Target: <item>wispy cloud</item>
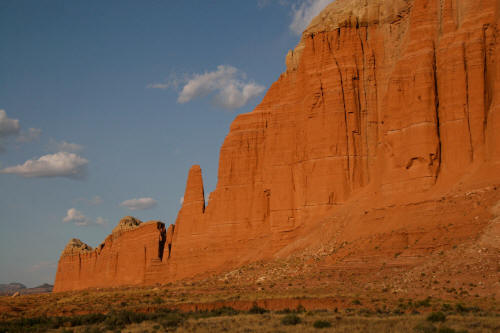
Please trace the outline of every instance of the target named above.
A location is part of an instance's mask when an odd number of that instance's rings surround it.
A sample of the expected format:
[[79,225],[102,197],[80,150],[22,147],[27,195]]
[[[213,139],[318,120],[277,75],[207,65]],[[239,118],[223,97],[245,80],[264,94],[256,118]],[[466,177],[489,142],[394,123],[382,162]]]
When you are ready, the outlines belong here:
[[21,131],[21,133],[16,137],[16,142],[23,143],[27,143],[32,142],[38,140],[42,132],[42,130],[41,129],[33,128],[29,128],[27,132]]
[[289,27],[295,34],[300,35],[305,30],[315,16],[316,16],[333,0],[307,0],[297,4],[292,5],[292,21]]
[[120,205],[127,208],[131,210],[143,210],[152,208],[156,206],[158,202],[154,199],[149,197],[145,197],[143,198],[137,198],[123,201]]
[[102,204],[103,201],[101,197],[97,195],[93,197],[89,200],[89,203],[92,205],[98,205]]
[[19,119],[13,119],[8,117],[6,111],[2,109],[0,109],[0,137],[5,137],[15,135],[17,135],[20,131]]
[[37,159],[28,160],[23,164],[4,168],[0,170],[0,173],[7,174],[15,174],[19,176],[27,178],[40,177],[63,177],[77,179],[85,178],[88,160],[72,153],[62,152],[58,153],[45,155]]
[[74,208],[69,208],[66,215],[63,219],[63,222],[67,223],[70,222],[74,222],[75,224],[76,225],[81,226],[85,226],[90,224],[91,223],[90,219],[86,217],[83,213],[79,211]]
[[265,89],[265,87],[252,81],[247,80],[245,73],[232,66],[220,65],[216,70],[199,74],[194,74],[182,80],[175,79],[166,83],[158,83],[150,85],[147,87],[162,89],[168,89],[172,87],[177,87],[182,85],[177,101],[182,104],[193,100],[211,95],[213,104],[219,107],[229,110],[234,110],[242,107],[250,101],[260,95]]
[[178,89],[178,87],[184,84],[188,79],[187,75],[182,75],[184,76],[180,77],[176,74],[171,74],[168,79],[164,82],[148,84],[146,88],[152,89],[156,89],[165,90],[173,88],[174,89]]
[[11,136],[17,136],[20,131],[19,119],[13,119],[8,117],[6,111],[0,108],[0,153],[6,152],[6,140]]
[[57,262],[55,261],[41,261],[39,262],[34,264],[30,267],[29,272],[36,272],[42,270],[53,269],[57,268]]
[[61,220],[65,223],[69,223],[71,222],[78,226],[87,226],[92,224],[103,225],[107,224],[109,220],[102,218],[104,217],[97,217],[94,223],[90,218],[89,218],[81,212],[74,208],[70,208],[67,212],[65,217]]
[[262,8],[266,7],[272,3],[276,3],[282,6],[290,8],[290,14],[292,18],[292,21],[289,26],[290,30],[297,35],[301,35],[302,33],[307,27],[315,16],[317,16],[328,4],[333,2],[335,0],[257,0],[257,6],[262,9]]
[[50,139],[48,145],[47,143],[47,148],[49,151],[56,152],[71,152],[75,153],[83,150],[84,148],[85,147],[79,144],[62,141],[57,141],[53,139]]
[[0,109],[0,152],[6,152],[6,143],[10,137],[15,138],[15,142],[20,143],[27,143],[32,142],[38,140],[42,132],[41,129],[34,128],[30,128],[26,131],[22,131],[18,119],[9,118],[5,110]]
[[262,9],[263,8],[269,5],[274,2],[276,2],[281,5],[284,6],[289,5],[291,0],[257,0],[257,6]]
[[106,225],[108,222],[108,220],[101,217],[97,217],[96,222],[96,224],[102,225]]
[[74,200],[74,204],[75,203],[83,202],[85,204],[95,206],[101,205],[103,203],[103,199],[98,195],[96,195],[90,198],[81,197]]

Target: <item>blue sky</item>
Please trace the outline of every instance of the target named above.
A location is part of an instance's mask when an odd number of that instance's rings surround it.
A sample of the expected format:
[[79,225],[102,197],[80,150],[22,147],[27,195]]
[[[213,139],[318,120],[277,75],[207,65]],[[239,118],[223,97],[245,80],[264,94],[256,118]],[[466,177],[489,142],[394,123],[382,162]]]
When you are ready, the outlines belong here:
[[298,43],[300,31],[329,0],[161,1],[128,1],[2,0],[0,4],[0,141],[0,284],[16,281],[32,286],[53,280],[59,255],[71,237],[78,238],[92,246],[99,244],[124,215],[133,215],[144,221],[157,219],[169,224],[174,222],[184,190],[188,168],[195,163],[202,166],[206,194],[215,189],[219,150],[231,122],[237,114],[250,111],[260,102],[268,88],[285,69],[285,54]]

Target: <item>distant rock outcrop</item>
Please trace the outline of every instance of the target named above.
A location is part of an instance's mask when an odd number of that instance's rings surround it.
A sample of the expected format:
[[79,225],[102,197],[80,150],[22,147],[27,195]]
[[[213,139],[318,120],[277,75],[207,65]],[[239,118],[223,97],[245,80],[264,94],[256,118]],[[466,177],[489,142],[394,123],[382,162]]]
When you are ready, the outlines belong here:
[[30,294],[47,293],[52,291],[53,287],[52,285],[46,283],[36,287],[31,288],[27,288],[24,284],[18,283],[11,283],[9,284],[0,284],[0,295],[10,295],[15,297],[26,294]]
[[[500,179],[500,50],[499,42],[500,6],[498,0],[336,0],[317,16],[303,34],[298,46],[286,56],[287,71],[271,86],[264,99],[253,112],[237,116],[221,148],[217,188],[210,195],[206,208],[201,168],[195,165],[189,172],[183,204],[175,223],[166,230],[161,222],[139,224],[134,218],[118,236],[110,236],[95,251],[78,244],[60,257],[55,286],[55,291],[133,284],[161,283],[230,269],[255,260],[283,257],[300,250],[316,248],[323,253],[329,248],[331,266],[349,256],[353,266],[365,256],[381,258],[408,251],[407,265],[411,265],[435,247],[448,246],[480,237],[487,230],[498,234],[498,227],[493,227],[492,207],[500,201],[497,189]],[[487,243],[498,242],[498,235],[488,235]],[[338,250],[341,246],[350,249],[348,253]],[[375,267],[378,262],[374,259],[369,263]]]

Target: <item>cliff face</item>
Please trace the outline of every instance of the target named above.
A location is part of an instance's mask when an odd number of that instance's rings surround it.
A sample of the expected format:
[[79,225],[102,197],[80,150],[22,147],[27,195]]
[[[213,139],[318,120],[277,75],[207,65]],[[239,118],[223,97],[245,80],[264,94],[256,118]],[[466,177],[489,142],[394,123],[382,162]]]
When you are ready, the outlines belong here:
[[[123,233],[94,251],[62,252],[54,287],[56,291],[102,286],[165,282],[209,272],[226,270],[251,261],[286,255],[298,250],[330,242],[363,241],[369,238],[386,242],[388,232],[399,230],[391,241],[393,251],[409,247],[408,234],[423,240],[452,219],[457,228],[445,235],[456,242],[478,235],[487,227],[491,214],[488,206],[500,199],[497,195],[486,195],[482,208],[470,207],[458,200],[450,203],[444,199],[468,189],[486,187],[500,182],[500,48],[499,43],[500,3],[496,0],[336,0],[312,21],[297,47],[286,56],[287,71],[272,85],[261,104],[251,113],[238,115],[221,149],[217,188],[211,193],[206,208],[200,167],[190,169],[183,205],[175,224],[166,231],[161,223],[148,224]],[[483,219],[474,225],[468,222],[473,210]]]
[[163,252],[163,247],[165,243],[165,227],[163,223],[156,221],[152,221],[144,223],[131,217],[125,217],[107,238],[95,250],[78,240],[72,239],[64,250],[59,261],[55,282],[54,291],[82,289],[92,287],[113,286],[140,284],[144,282],[144,277],[149,267],[162,260]]

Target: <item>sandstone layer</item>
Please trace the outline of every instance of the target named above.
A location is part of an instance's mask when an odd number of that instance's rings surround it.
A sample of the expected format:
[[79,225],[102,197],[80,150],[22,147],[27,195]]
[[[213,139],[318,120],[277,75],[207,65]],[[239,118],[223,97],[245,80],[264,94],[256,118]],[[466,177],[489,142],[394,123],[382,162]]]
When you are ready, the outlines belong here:
[[449,247],[474,239],[500,251],[497,204],[500,200],[496,185],[500,183],[500,3],[496,0],[336,0],[312,21],[295,50],[289,52],[286,58],[287,68],[253,112],[240,115],[233,122],[221,149],[217,188],[210,194],[206,208],[201,169],[195,165],[189,172],[183,204],[175,223],[166,229],[162,222],[149,222],[110,236],[94,251],[76,242],[60,257],[54,291],[134,284],[153,284],[229,270],[252,261],[288,256],[299,251],[319,251],[327,256],[324,265],[336,266],[348,247],[352,267],[366,267],[366,258],[375,265],[396,253],[406,255],[405,265],[410,266],[422,261],[428,252],[440,247]]

